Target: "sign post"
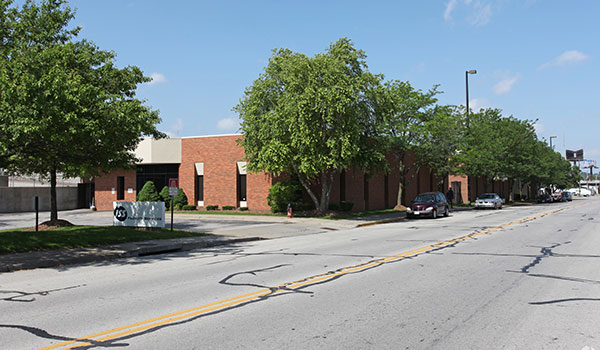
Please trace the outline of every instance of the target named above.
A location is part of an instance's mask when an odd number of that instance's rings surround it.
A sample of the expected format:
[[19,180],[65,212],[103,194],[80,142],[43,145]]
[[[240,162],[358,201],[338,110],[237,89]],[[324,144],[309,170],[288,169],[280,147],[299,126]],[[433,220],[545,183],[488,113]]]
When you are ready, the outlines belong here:
[[36,232],[38,232],[39,228],[38,229],[39,215],[39,197],[37,196],[35,196],[34,201],[34,208],[36,213],[36,217],[35,222]]
[[178,179],[176,178],[170,178],[169,181],[169,194],[171,197],[171,231],[173,231],[173,222],[174,202],[174,196],[177,195],[178,189]]

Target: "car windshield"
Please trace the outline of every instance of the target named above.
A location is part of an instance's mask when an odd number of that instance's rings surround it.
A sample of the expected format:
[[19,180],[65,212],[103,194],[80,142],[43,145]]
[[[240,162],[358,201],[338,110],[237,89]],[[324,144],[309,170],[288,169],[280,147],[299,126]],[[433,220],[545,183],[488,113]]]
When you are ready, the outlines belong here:
[[414,202],[432,202],[435,200],[435,196],[432,194],[419,194],[414,200]]
[[479,199],[494,199],[495,197],[495,195],[493,194],[483,194],[479,196]]

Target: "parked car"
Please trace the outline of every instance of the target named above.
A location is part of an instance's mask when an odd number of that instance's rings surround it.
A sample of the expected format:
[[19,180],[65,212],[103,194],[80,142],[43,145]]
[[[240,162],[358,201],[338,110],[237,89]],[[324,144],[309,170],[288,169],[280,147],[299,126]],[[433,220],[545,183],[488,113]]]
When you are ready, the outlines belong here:
[[559,202],[566,201],[563,198],[562,193],[561,191],[556,191],[552,193],[552,198],[554,202]]
[[551,194],[543,192],[545,193],[542,193],[538,194],[538,200],[537,198],[538,203],[552,203],[554,200]]
[[568,191],[563,191],[561,194],[561,201],[572,201],[572,193]]
[[486,193],[482,194],[476,199],[475,204],[475,208],[486,208],[501,209],[504,201],[498,194],[494,193]]
[[434,218],[434,219],[441,215],[445,216],[449,216],[449,205],[443,193],[439,192],[429,192],[425,193],[422,193],[416,196],[407,209],[406,213],[408,218],[422,217],[423,216]]
[[581,187],[579,188],[572,188],[568,190],[568,191],[572,193],[573,196],[582,196],[584,197],[591,196],[593,192],[586,188]]

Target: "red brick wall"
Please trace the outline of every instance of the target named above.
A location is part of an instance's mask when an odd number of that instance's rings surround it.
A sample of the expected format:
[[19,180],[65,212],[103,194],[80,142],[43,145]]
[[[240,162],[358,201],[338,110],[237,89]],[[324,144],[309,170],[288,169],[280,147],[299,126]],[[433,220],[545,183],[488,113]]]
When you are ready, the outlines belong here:
[[[461,182],[461,190],[462,202],[464,203],[468,203],[468,179],[466,176],[458,175],[449,175],[448,180],[448,185],[446,185],[446,190],[452,183],[453,182]],[[460,196],[456,192],[455,195],[455,201],[459,200]]]
[[[95,178],[95,205],[98,210],[113,210],[113,201],[117,201],[117,176],[124,176],[125,188],[124,201],[135,201],[136,197],[136,170],[125,170],[121,169]],[[133,193],[128,193],[128,189],[133,188]],[[114,188],[114,194],[112,191]]]
[[[204,163],[204,204],[222,207],[228,205],[238,207],[237,194],[237,161],[243,161],[244,151],[236,142],[242,135],[187,138],[182,138],[182,162],[179,168],[179,185],[187,195],[190,204],[197,204],[195,187],[196,177],[195,163]],[[389,156],[388,160],[391,171],[388,175],[388,200],[386,206],[383,170],[368,178],[369,204],[364,201],[364,175],[359,169],[350,169],[346,171],[346,201],[354,203],[353,210],[393,208],[396,204],[400,177],[397,162],[393,156]],[[99,210],[110,210],[117,194],[110,191],[117,186],[117,176],[125,176],[125,201],[135,201],[136,175],[135,170],[119,170],[96,178],[96,205]],[[274,182],[273,177],[264,173],[247,173],[247,205],[252,210],[270,210],[267,201],[268,191]],[[422,168],[405,189],[405,205],[411,201],[419,192],[436,191],[440,178],[432,177],[430,170],[426,166]],[[467,177],[451,175],[444,182],[444,193],[452,181],[462,181],[462,198],[467,202]],[[340,178],[338,174],[335,178],[330,199],[330,203],[340,203]],[[315,194],[320,198],[320,184],[314,184]],[[409,153],[406,160],[407,164],[413,161],[413,155]],[[477,186],[483,188],[483,179],[479,179]],[[127,188],[134,188],[134,194],[127,193]],[[471,187],[477,193],[481,193],[475,187],[475,180]],[[414,174],[414,170],[407,174],[409,178]]]
[[[237,161],[243,161],[244,153],[243,148],[237,144],[236,140],[242,137],[239,135],[225,136],[186,138],[182,139],[182,162],[179,169],[180,186],[186,194],[190,204],[197,204],[195,186],[196,172],[195,163],[204,163],[204,205],[219,205],[220,208],[227,205],[238,207],[237,194]],[[254,174],[247,173],[247,204],[250,209],[269,210],[266,200],[268,190],[272,184],[271,176],[263,173]]]

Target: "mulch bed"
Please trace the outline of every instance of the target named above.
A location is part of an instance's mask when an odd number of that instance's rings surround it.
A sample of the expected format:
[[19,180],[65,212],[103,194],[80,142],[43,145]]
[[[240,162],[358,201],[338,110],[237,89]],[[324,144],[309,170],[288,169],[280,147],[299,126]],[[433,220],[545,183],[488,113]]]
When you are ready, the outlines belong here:
[[[46,221],[38,225],[38,230],[40,231],[58,228],[63,227],[69,227],[74,226],[73,224],[68,221],[60,219],[53,221]],[[34,231],[37,229],[34,227],[26,229],[23,231]]]

